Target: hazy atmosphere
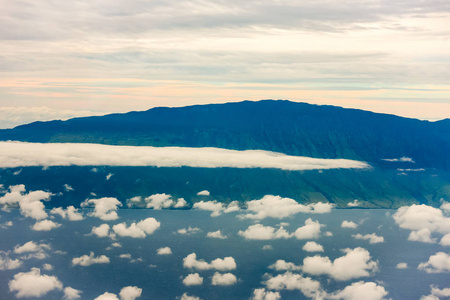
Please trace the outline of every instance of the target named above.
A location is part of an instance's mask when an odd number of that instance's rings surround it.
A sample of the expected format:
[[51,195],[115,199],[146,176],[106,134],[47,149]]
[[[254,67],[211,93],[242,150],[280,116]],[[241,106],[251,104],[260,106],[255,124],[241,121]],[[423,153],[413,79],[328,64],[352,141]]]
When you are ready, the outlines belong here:
[[0,0],[0,128],[6,128],[37,120],[63,119],[78,116],[148,109],[157,106],[182,106],[194,104],[267,99],[286,99],[311,103],[336,105],[423,119],[436,120],[448,117],[450,88],[448,81],[450,77],[450,2],[437,0],[425,1],[247,1],[62,1]]

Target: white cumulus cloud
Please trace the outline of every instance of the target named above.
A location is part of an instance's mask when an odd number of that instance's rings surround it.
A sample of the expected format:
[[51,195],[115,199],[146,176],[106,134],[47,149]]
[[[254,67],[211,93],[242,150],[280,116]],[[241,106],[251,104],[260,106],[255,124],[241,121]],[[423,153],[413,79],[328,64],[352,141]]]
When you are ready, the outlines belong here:
[[355,278],[366,277],[371,275],[378,270],[378,262],[371,260],[370,252],[363,248],[358,247],[354,249],[344,249],[345,255],[332,261],[328,257],[324,257],[317,255],[313,257],[306,257],[303,261],[302,271],[303,271],[312,275],[321,275],[326,274],[339,281],[349,280]]
[[44,219],[48,217],[48,215],[45,211],[45,207],[42,201],[46,201],[50,200],[51,193],[39,190],[37,191],[31,191],[27,193],[24,185],[17,185],[8,187],[10,191],[1,197],[0,198],[0,204],[4,210],[13,207],[19,207],[20,211],[23,216],[32,218],[36,220],[40,220]]
[[84,219],[83,214],[77,211],[79,210],[74,207],[75,206],[69,206],[64,210],[62,207],[54,208],[49,212],[52,214],[56,214],[60,215],[63,219],[68,219],[71,221],[79,221]]
[[315,239],[319,237],[320,235],[320,229],[322,225],[317,221],[313,221],[310,217],[305,221],[305,225],[297,229],[293,234],[297,239]]
[[157,249],[157,254],[160,255],[168,255],[172,254],[171,248],[169,247],[165,247]]
[[225,286],[229,286],[235,284],[237,281],[237,279],[235,275],[231,273],[228,273],[222,274],[218,272],[215,272],[212,278],[212,280],[211,284],[214,285]]
[[254,224],[256,225],[251,225],[244,231],[239,230],[238,234],[249,240],[263,240],[282,239],[280,238],[286,239],[291,237],[292,235],[284,229],[283,225],[278,229],[271,226],[265,226],[261,224]]
[[397,269],[406,269],[408,268],[408,264],[404,262],[400,262],[402,263],[398,263],[396,266]]
[[279,292],[266,291],[264,288],[260,288],[258,289],[254,289],[253,294],[253,298],[252,296],[251,300],[277,300],[281,299],[281,296]]
[[301,270],[301,266],[298,266],[291,262],[287,262],[284,260],[277,260],[275,263],[269,266],[270,269],[273,269],[277,271],[296,271]]
[[344,228],[349,228],[354,229],[358,227],[358,225],[352,221],[349,221],[345,220],[341,223],[341,227]]
[[132,223],[128,228],[125,222],[114,225],[112,228],[115,234],[122,237],[145,238],[149,234],[153,234],[156,230],[160,228],[160,222],[153,218],[148,218],[144,220],[137,223]]
[[228,271],[236,269],[237,265],[233,257],[226,257],[223,259],[218,258],[208,263],[202,259],[198,260],[196,253],[191,253],[183,259],[183,265],[185,268],[201,270],[209,270]]
[[11,259],[9,256],[9,252],[1,251],[0,252],[0,270],[9,270],[16,269],[22,266],[23,262],[18,259]]
[[122,288],[119,294],[121,300],[135,300],[135,299],[140,297],[142,293],[142,289],[136,286],[129,286]]
[[33,268],[28,272],[21,272],[13,276],[15,277],[8,284],[10,292],[15,292],[17,298],[32,297],[41,297],[45,295],[49,292],[53,290],[62,290],[63,284],[59,281],[57,277],[53,276],[45,275],[41,275],[39,268]]
[[363,235],[358,233],[359,234],[352,235],[352,237],[356,239],[369,240],[370,245],[371,244],[382,243],[384,242],[384,237],[376,235],[375,233]]
[[57,228],[61,226],[61,224],[54,222],[50,220],[44,220],[40,221],[37,221],[31,228],[32,230],[37,231],[49,231],[53,229]]
[[94,199],[88,199],[81,203],[81,207],[87,207],[94,206],[94,211],[88,215],[90,216],[96,217],[105,221],[118,219],[117,210],[119,206],[122,206],[122,203],[115,198],[111,198],[105,197],[106,198]]
[[339,291],[329,296],[329,299],[357,300],[362,300],[360,299],[369,300],[382,300],[388,293],[383,286],[377,284],[373,282],[366,282],[360,281],[351,284],[351,285],[346,287],[341,291]]
[[313,241],[308,241],[303,247],[302,249],[305,251],[310,252],[324,252],[323,246]]
[[324,294],[323,290],[321,289],[320,282],[312,279],[309,277],[304,277],[299,274],[295,274],[290,272],[286,272],[286,273],[278,275],[274,277],[270,277],[265,283],[266,287],[271,290],[299,290],[307,297],[320,299],[320,295]]
[[439,252],[434,255],[430,256],[428,261],[423,263],[420,263],[418,267],[419,270],[422,270],[428,273],[437,273],[450,272],[450,255],[446,253],[443,252]]
[[193,227],[189,226],[188,228],[184,228],[177,230],[177,233],[183,235],[190,235],[195,234],[201,231],[201,229],[197,227]]
[[186,286],[193,286],[202,285],[203,283],[203,277],[202,277],[197,273],[190,273],[192,274],[188,274],[183,280],[183,284]]
[[18,142],[0,142],[0,168],[10,168],[32,166],[66,166],[70,165],[87,166],[105,165],[112,166],[142,166],[175,167],[183,166],[209,168],[227,167],[238,168],[274,168],[288,170],[302,170],[348,168],[369,168],[368,164],[364,162],[342,159],[323,159],[285,155],[280,153],[258,150],[249,150],[241,151],[216,148],[160,147],[138,146],[116,146],[96,144],[66,143],[51,143],[47,144]]
[[246,203],[247,207],[247,211],[252,212],[241,216],[241,218],[254,219],[263,219],[268,217],[281,219],[300,213],[329,213],[333,207],[333,205],[329,203],[313,203],[306,205],[301,204],[294,200],[289,198],[283,198],[279,196],[267,195],[259,200],[253,200]]
[[224,235],[221,232],[221,230],[218,230],[213,232],[208,232],[207,235],[207,237],[212,238],[222,239],[226,239],[228,237]]
[[409,236],[408,239],[410,241],[415,241],[427,243],[436,243],[437,239],[431,237],[431,233],[430,229],[426,228],[422,228],[422,229],[416,231],[412,231]]
[[94,226],[92,229],[91,234],[95,235],[98,237],[106,237],[110,236],[110,226],[107,224],[101,224],[100,226],[96,227]]
[[210,196],[210,192],[207,190],[203,190],[199,192],[198,191],[197,195],[202,196]]
[[180,298],[180,300],[200,300],[202,299],[196,296],[191,296],[186,293],[184,293]]
[[105,255],[101,255],[97,257],[94,256],[94,252],[91,252],[90,255],[84,255],[80,257],[76,257],[72,259],[72,263],[75,267],[76,265],[85,266],[89,266],[93,264],[105,264],[110,263],[110,259],[106,256]]
[[63,300],[72,300],[81,298],[81,295],[82,291],[75,289],[71,287],[65,287],[64,289],[64,293]]

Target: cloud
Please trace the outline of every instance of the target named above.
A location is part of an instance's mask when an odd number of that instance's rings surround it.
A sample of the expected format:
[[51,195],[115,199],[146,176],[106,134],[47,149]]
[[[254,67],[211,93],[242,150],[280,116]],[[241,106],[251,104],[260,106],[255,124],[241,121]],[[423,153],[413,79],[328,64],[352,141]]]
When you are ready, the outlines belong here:
[[109,179],[110,181],[110,179],[114,174],[113,173],[109,173],[106,177],[107,182]]
[[435,238],[431,238],[431,233],[430,229],[426,228],[423,228],[417,231],[412,231],[409,236],[408,239],[410,241],[415,241],[427,243],[436,243],[437,239]]
[[49,212],[52,214],[56,214],[60,215],[63,219],[68,219],[71,221],[79,221],[84,219],[83,214],[78,212],[78,208],[77,210],[74,206],[68,206],[65,211],[62,207],[54,208]]
[[199,192],[198,191],[197,195],[202,196],[210,196],[210,192],[207,190],[203,190]]
[[97,236],[98,237],[106,237],[110,236],[109,232],[110,230],[110,226],[107,224],[101,224],[100,226],[96,227],[94,226],[92,229],[91,234],[93,234]]
[[450,233],[445,235],[441,238],[441,240],[439,244],[443,246],[450,246]]
[[28,242],[21,246],[20,245],[16,245],[14,249],[14,253],[21,254],[33,252],[44,252],[45,250],[49,250],[51,249],[50,245],[46,244],[36,244],[35,242],[31,241]]
[[139,196],[128,199],[127,203],[128,207],[134,207],[132,206],[151,208],[157,210],[163,209],[167,209],[172,207],[179,208],[187,206],[187,202],[182,198],[180,198],[176,201],[173,200],[171,195],[163,193],[161,194],[155,194],[145,198]]
[[82,291],[75,289],[71,287],[65,287],[64,289],[64,293],[63,300],[72,300],[81,298],[81,295]]
[[180,300],[201,300],[201,298],[194,296],[190,296],[186,293],[184,293],[180,298]]
[[165,247],[157,249],[157,255],[171,255],[172,253],[171,248],[167,247]]
[[450,218],[445,217],[440,209],[425,205],[415,205],[410,206],[406,206],[399,208],[393,216],[396,223],[402,228],[413,230],[420,230],[424,228],[428,228],[432,232],[436,231],[442,233],[450,233]]
[[437,273],[450,272],[450,255],[443,252],[439,252],[434,255],[430,256],[428,261],[423,263],[418,264],[418,269],[421,270],[425,271],[427,273]]
[[236,201],[231,202],[227,205],[218,201],[214,200],[215,201],[202,201],[194,203],[193,208],[201,210],[211,211],[211,217],[216,217],[222,214],[223,213],[228,213],[236,211],[240,210],[239,209],[238,202]]
[[260,288],[258,289],[254,289],[253,294],[253,298],[252,296],[251,300],[277,300],[281,299],[281,296],[279,292],[266,291],[264,288]]
[[400,264],[399,262],[396,266],[397,269],[407,269],[408,267],[407,263],[401,262]]
[[128,286],[123,288],[122,288],[119,294],[121,300],[133,300],[140,297],[142,293],[142,289],[136,286]]
[[145,238],[149,233],[149,235],[153,234],[156,230],[160,228],[160,222],[153,218],[148,218],[144,220],[137,223],[132,223],[128,228],[125,222],[113,226],[112,228],[115,234],[122,237]]
[[228,237],[224,235],[221,232],[221,230],[218,230],[214,232],[209,232],[207,233],[207,237],[212,238],[222,239],[226,239]]
[[253,200],[246,203],[248,211],[253,212],[240,216],[243,218],[260,220],[268,217],[282,219],[294,215],[301,212],[304,213],[329,213],[333,207],[333,204],[320,202],[318,203],[312,203],[307,205],[303,205],[290,198],[283,198],[279,196],[267,195],[259,200]]
[[94,252],[91,252],[89,256],[88,255],[84,255],[80,257],[76,257],[72,259],[72,265],[77,266],[75,265],[84,266],[89,266],[93,264],[105,264],[110,263],[110,259],[106,256],[105,255],[101,255],[97,257],[94,256]]
[[312,219],[308,218],[305,222],[304,226],[297,229],[293,234],[297,239],[315,239],[319,237],[320,235],[320,229],[322,225],[317,221],[312,221]]
[[363,235],[358,233],[359,234],[352,235],[352,237],[356,239],[369,240],[370,245],[371,244],[382,243],[384,242],[384,237],[378,236],[375,233]]
[[37,244],[32,241],[30,241],[21,246],[20,245],[16,245],[14,249],[14,253],[19,254],[28,254],[22,256],[21,259],[44,259],[48,256],[47,255],[44,250],[49,250],[51,249],[50,245],[46,244]]
[[301,270],[301,266],[298,266],[293,263],[289,262],[287,262],[284,260],[277,260],[275,263],[269,266],[270,269],[273,269],[277,271],[296,271]]
[[332,262],[328,257],[317,256],[311,257],[306,257],[303,261],[302,271],[312,275],[321,275],[325,274],[330,276],[336,280],[343,281],[363,277],[371,276],[374,272],[378,270],[378,263],[371,260],[370,252],[363,248],[358,247],[354,249],[344,249],[345,255],[336,259]]
[[440,297],[444,297],[446,298],[450,297],[450,287],[448,288],[439,289],[437,286],[432,285],[430,286],[431,290],[431,294],[424,296],[421,297],[420,300],[438,300],[442,298]]
[[48,217],[48,215],[45,211],[45,205],[40,201],[46,201],[50,200],[51,193],[39,190],[37,191],[32,191],[25,193],[25,185],[16,185],[9,187],[10,192],[5,194],[4,196],[0,197],[0,205],[3,205],[3,209],[7,209],[11,207],[19,207],[20,211],[23,216],[32,218],[36,220],[40,220],[44,219]]
[[357,199],[356,199],[352,202],[348,202],[347,205],[349,207],[357,207],[361,205],[360,201]]
[[370,300],[382,300],[388,293],[383,286],[381,286],[373,282],[366,282],[360,281],[351,284],[351,285],[346,287],[341,291],[339,291],[329,296],[328,295],[329,299],[357,300],[363,299]]
[[310,252],[324,252],[323,246],[313,241],[308,241],[303,247],[302,249],[305,251]]
[[43,220],[35,223],[31,228],[32,230],[37,231],[49,231],[53,229],[57,228],[61,226],[61,224],[54,222],[50,220]]
[[285,230],[283,226],[277,229],[273,227],[269,226],[264,226],[261,224],[250,225],[245,231],[239,231],[238,234],[242,236],[248,240],[263,240],[282,239],[280,238],[286,239],[291,237],[292,235]]
[[345,220],[341,223],[341,227],[344,228],[349,228],[354,229],[358,227],[358,225],[352,221],[349,221]]
[[179,234],[186,235],[190,235],[195,234],[201,231],[201,229],[197,227],[193,227],[189,226],[188,228],[184,228],[177,230],[178,235]]
[[106,198],[94,199],[88,199],[81,203],[81,207],[87,207],[94,206],[94,211],[88,214],[90,216],[97,217],[105,221],[114,220],[118,219],[117,210],[119,206],[122,206],[122,203],[115,198],[110,198],[104,197]]
[[203,260],[197,260],[197,256],[196,253],[192,253],[183,259],[183,264],[184,268],[187,268],[201,270],[209,270],[228,271],[236,269],[237,265],[233,257],[226,257],[223,259],[218,258],[214,260],[209,263]]
[[382,159],[382,160],[390,162],[404,162],[415,163],[415,162],[412,158],[406,157],[399,157],[401,158],[386,159]]
[[273,168],[287,170],[302,170],[348,168],[366,168],[370,166],[364,162],[341,159],[323,159],[285,155],[283,154],[260,150],[249,150],[241,151],[216,148],[161,147],[137,146],[116,146],[96,144],[66,143],[51,143],[47,144],[16,142],[0,142],[0,168],[8,168],[34,166],[66,166],[70,165],[87,166],[105,165],[110,166],[142,166],[175,167],[186,166],[190,167],[211,168],[229,167],[234,168]]
[[212,285],[227,286],[229,286],[235,284],[237,281],[237,279],[235,275],[231,273],[219,274],[221,273],[215,272],[212,278]]
[[62,290],[63,284],[59,281],[57,277],[53,276],[45,275],[40,275],[40,268],[33,268],[28,272],[21,272],[13,276],[15,277],[8,284],[10,292],[16,292],[16,298],[33,297],[41,297],[45,295],[49,292],[55,290]]
[[23,262],[18,259],[11,259],[9,256],[9,252],[1,251],[0,252],[0,270],[11,270],[16,269],[22,266]]
[[309,277],[304,277],[299,274],[294,274],[290,272],[286,272],[286,273],[278,275],[274,277],[270,277],[265,283],[266,287],[271,290],[299,290],[306,296],[312,298],[316,298],[320,299],[319,295],[323,294],[319,281],[314,280]]
[[44,270],[49,271],[53,270],[55,268],[50,264],[46,264],[48,263],[44,264],[43,263],[43,268]]
[[119,300],[119,299],[116,294],[111,293],[107,292],[105,292],[105,293],[95,298],[94,300]]
[[70,185],[66,184],[63,185],[63,186],[66,192],[74,191],[74,190]]
[[193,286],[202,285],[203,283],[203,277],[202,277],[197,273],[191,273],[193,274],[188,274],[183,280],[183,284],[186,286]]

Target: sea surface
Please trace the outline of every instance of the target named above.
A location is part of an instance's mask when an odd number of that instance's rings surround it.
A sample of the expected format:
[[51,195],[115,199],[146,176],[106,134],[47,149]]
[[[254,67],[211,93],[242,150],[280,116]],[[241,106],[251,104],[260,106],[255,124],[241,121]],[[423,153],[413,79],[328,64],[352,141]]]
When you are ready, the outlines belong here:
[[[449,286],[450,278],[449,273],[429,274],[417,269],[418,265],[439,251],[448,252],[448,248],[435,244],[407,241],[410,231],[399,228],[392,217],[396,210],[334,209],[328,214],[298,214],[292,217],[280,219],[263,219],[258,222],[266,226],[276,226],[283,222],[284,228],[290,232],[304,225],[306,219],[318,220],[323,225],[320,237],[314,240],[325,248],[323,253],[310,253],[301,249],[308,240],[287,239],[265,240],[247,240],[237,233],[255,224],[254,220],[238,218],[239,212],[212,217],[208,211],[186,210],[121,209],[117,211],[120,219],[112,221],[104,221],[94,217],[88,217],[81,221],[69,221],[54,215],[54,221],[63,224],[58,228],[48,231],[34,231],[29,228],[36,222],[22,216],[18,210],[0,213],[0,224],[12,221],[14,225],[0,229],[0,251],[9,252],[9,258],[21,258],[12,251],[18,245],[31,241],[48,244],[52,247],[46,250],[44,259],[31,258],[23,260],[23,265],[15,270],[0,270],[0,299],[7,300],[17,298],[9,289],[8,284],[18,272],[28,272],[32,267],[41,268],[41,274],[56,276],[63,284],[82,291],[81,299],[93,299],[106,292],[119,294],[121,287],[136,286],[143,289],[141,299],[178,299],[185,293],[205,299],[251,299],[254,289],[265,287],[266,273],[274,276],[282,273],[267,267],[280,259],[300,265],[305,257],[317,255],[327,256],[332,260],[343,255],[341,249],[361,247],[369,251],[373,260],[378,261],[380,267],[372,276],[343,281],[337,281],[326,275],[314,276],[303,274],[320,281],[323,289],[329,293],[340,290],[354,282],[362,281],[382,284],[388,293],[387,298],[411,300],[430,293],[430,284],[444,288]],[[231,256],[236,260],[237,269],[229,271],[237,277],[237,282],[229,286],[215,286],[210,283],[215,270],[191,270],[183,267],[183,258],[192,253],[197,253],[197,258],[210,262],[215,259]],[[128,225],[152,217],[161,223],[160,228],[144,238],[117,237],[113,239],[106,237],[100,238],[90,233],[93,227],[106,223],[112,225],[124,222]],[[110,263],[85,266],[72,266],[72,259],[93,252],[95,256],[104,255],[110,258]],[[189,273],[198,273],[205,279],[201,286],[185,286],[182,281]],[[370,244],[368,240],[359,240],[352,237],[355,233],[368,234],[374,233],[384,238],[384,243]],[[282,299],[308,299],[299,290],[280,291]],[[56,290],[44,295],[42,299],[62,299],[63,292]],[[343,220],[352,221],[359,225],[356,229],[340,228]],[[206,233],[220,230],[226,239],[208,238]],[[171,247],[172,255],[157,255],[157,248]],[[189,227],[201,229],[191,234],[179,234],[178,230]],[[401,262],[407,263],[408,269],[397,269],[396,265]],[[44,270],[44,264],[52,264],[53,270]],[[122,247],[113,247],[112,243],[120,243]],[[129,254],[127,258],[120,258],[121,254]],[[324,235],[328,230],[333,236]],[[82,210],[86,216],[89,210]]]

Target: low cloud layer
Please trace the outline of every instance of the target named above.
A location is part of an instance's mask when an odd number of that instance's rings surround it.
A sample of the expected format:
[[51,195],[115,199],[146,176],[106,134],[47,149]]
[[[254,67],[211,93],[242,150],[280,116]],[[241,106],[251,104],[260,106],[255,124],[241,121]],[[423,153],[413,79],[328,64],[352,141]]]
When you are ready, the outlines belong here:
[[234,168],[273,168],[287,170],[303,170],[349,168],[369,168],[368,164],[364,162],[342,159],[321,159],[305,157],[290,156],[279,153],[259,150],[251,150],[241,151],[216,148],[160,147],[113,146],[109,145],[90,144],[54,143],[47,144],[16,142],[0,142],[0,167],[7,168],[34,166],[67,166],[71,165],[86,166],[106,165],[111,166],[146,166],[169,167],[179,167],[183,166],[209,168],[229,167]]

